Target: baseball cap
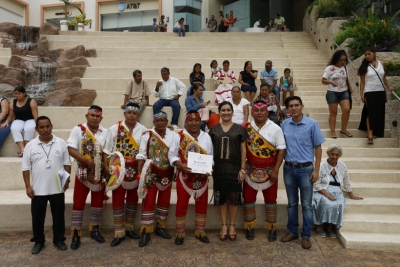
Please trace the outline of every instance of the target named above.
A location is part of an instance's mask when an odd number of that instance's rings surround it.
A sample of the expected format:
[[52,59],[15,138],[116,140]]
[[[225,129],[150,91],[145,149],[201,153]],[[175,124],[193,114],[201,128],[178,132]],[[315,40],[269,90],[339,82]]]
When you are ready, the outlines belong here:
[[271,60],[267,60],[265,63],[266,66],[272,66],[272,61]]

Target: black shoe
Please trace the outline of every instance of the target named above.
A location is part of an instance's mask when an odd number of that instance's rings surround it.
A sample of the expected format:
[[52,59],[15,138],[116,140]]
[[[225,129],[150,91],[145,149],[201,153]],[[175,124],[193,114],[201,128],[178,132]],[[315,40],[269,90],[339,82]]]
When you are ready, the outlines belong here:
[[273,242],[277,240],[277,237],[276,230],[269,230],[268,239],[269,242]]
[[140,239],[140,236],[131,230],[127,231],[126,232],[126,236],[127,236],[133,239]]
[[162,228],[156,227],[155,232],[156,235],[162,237],[164,239],[171,239],[171,236],[166,232],[164,228]]
[[36,254],[40,253],[44,246],[44,243],[40,242],[35,242],[35,244],[32,249],[31,252],[32,254]]
[[78,249],[80,245],[80,237],[78,233],[78,230],[76,229],[74,229],[74,236],[73,234],[71,245],[71,249],[74,250]]
[[104,237],[100,234],[99,229],[99,225],[95,225],[94,227],[93,225],[93,230],[91,232],[91,238],[98,242],[99,243],[104,243],[105,241]]
[[246,232],[246,239],[250,240],[254,240],[254,228],[250,229],[247,229]]
[[115,247],[121,244],[122,241],[125,240],[125,237],[121,237],[123,238],[114,238],[111,243],[111,247]]
[[147,246],[147,244],[150,240],[150,235],[149,233],[145,233],[145,230],[142,234],[141,238],[139,242],[139,247],[143,247]]
[[67,250],[67,246],[64,241],[58,241],[53,244],[60,250]]
[[183,245],[184,241],[184,238],[182,237],[176,237],[175,242],[176,245]]
[[200,237],[195,237],[201,241],[199,242],[206,243],[210,243],[210,242],[207,236],[198,236]]

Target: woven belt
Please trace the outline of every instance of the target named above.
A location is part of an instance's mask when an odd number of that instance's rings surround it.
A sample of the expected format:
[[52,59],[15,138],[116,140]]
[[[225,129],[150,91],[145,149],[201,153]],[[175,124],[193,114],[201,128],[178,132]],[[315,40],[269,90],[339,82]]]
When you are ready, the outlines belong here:
[[293,168],[303,168],[311,166],[313,164],[312,162],[300,163],[293,163],[285,161],[285,165]]

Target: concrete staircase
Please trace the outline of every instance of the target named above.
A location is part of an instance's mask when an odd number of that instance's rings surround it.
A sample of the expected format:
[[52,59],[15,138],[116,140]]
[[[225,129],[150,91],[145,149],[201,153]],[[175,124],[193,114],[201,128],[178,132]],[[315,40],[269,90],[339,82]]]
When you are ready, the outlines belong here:
[[[375,146],[367,146],[365,133],[357,130],[361,111],[361,104],[354,103],[348,129],[355,137],[347,138],[337,131],[338,139],[331,139],[328,124],[328,110],[325,98],[326,86],[321,84],[321,77],[329,57],[317,50],[307,33],[300,32],[259,34],[255,33],[188,33],[186,38],[177,38],[176,34],[96,32],[61,32],[60,36],[48,36],[50,49],[72,47],[82,43],[87,48],[96,48],[98,58],[89,58],[91,67],[87,69],[82,80],[82,87],[86,89],[94,89],[98,92],[94,103],[103,107],[104,118],[102,123],[104,127],[109,127],[123,118],[123,112],[119,107],[122,103],[126,83],[131,79],[134,68],[142,70],[144,78],[152,89],[160,78],[160,67],[170,67],[171,76],[181,79],[188,86],[188,78],[195,62],[201,63],[206,77],[210,78],[209,63],[215,58],[221,66],[223,60],[228,59],[237,76],[242,69],[245,61],[250,59],[253,63],[253,69],[262,70],[266,59],[271,59],[280,76],[286,67],[291,68],[295,84],[295,94],[302,97],[305,107],[305,114],[317,120],[327,140],[323,145],[323,159],[326,159],[325,149],[332,143],[342,145],[344,152],[343,161],[348,165],[354,193],[365,198],[361,201],[350,200],[345,193],[347,203],[344,220],[344,225],[339,236],[342,242],[347,248],[358,249],[397,251],[400,247],[400,226],[399,222],[400,202],[400,149],[396,147],[396,140],[389,137],[389,132],[385,130],[385,138],[375,139]],[[30,202],[26,195],[20,170],[21,160],[16,157],[17,148],[10,135],[5,144],[0,150],[0,231],[19,229],[30,229]],[[86,107],[39,107],[39,114],[48,116],[53,120],[54,134],[66,140],[73,126],[85,121]],[[279,183],[278,204],[278,226],[286,229],[287,216],[286,211],[287,200],[281,170]],[[207,219],[207,228],[220,228],[218,209],[210,204]],[[207,79],[205,85],[204,99],[213,102],[215,85],[212,79]],[[259,193],[256,208],[260,222],[258,228],[263,227],[264,209],[262,195]],[[69,226],[72,204],[72,189],[66,192],[66,222]],[[152,108],[148,107],[139,121],[147,127],[152,127]],[[103,225],[112,228],[112,210],[109,204],[104,214]],[[176,197],[173,192],[168,228],[174,229],[174,216]],[[9,49],[0,49],[0,63],[7,64],[10,54]],[[242,209],[237,220],[239,228],[243,219]],[[190,207],[189,220],[194,219],[194,209]],[[140,216],[136,215],[135,227],[140,224]],[[183,97],[181,103],[183,114],[185,111]],[[209,192],[210,199],[212,194],[212,180]],[[183,115],[178,126],[183,127]],[[171,109],[165,108],[166,112],[171,116]],[[52,224],[48,215],[47,226]],[[337,126],[340,130],[340,113]],[[155,98],[151,96],[150,101],[154,104]],[[210,108],[216,111],[216,106]],[[86,209],[85,220],[88,214]],[[189,228],[194,226],[189,223]]]

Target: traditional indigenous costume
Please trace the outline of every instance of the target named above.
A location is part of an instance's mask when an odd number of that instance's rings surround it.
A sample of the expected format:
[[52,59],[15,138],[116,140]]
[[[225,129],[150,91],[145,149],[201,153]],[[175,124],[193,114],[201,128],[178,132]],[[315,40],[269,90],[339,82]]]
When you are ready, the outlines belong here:
[[[125,231],[133,231],[133,227],[134,219],[137,207],[138,198],[137,189],[138,184],[137,175],[137,163],[136,156],[139,151],[139,145],[142,134],[147,130],[144,126],[137,122],[131,133],[128,126],[125,123],[125,121],[121,121],[111,127],[108,131],[104,152],[109,155],[115,151],[119,152],[124,156],[125,164],[125,176],[121,184],[112,191],[112,201],[114,220],[115,234],[115,238],[123,238],[125,235]],[[126,197],[126,205],[124,211],[124,205],[125,195]]]
[[231,92],[233,87],[232,84],[228,83],[229,84],[225,84],[218,78],[224,78],[226,77],[231,79],[233,84],[236,80],[236,78],[234,73],[231,69],[226,72],[224,70],[220,70],[215,74],[214,78],[219,84],[218,88],[215,91],[216,98],[215,102],[219,104],[220,103],[231,98]]
[[260,130],[254,122],[254,121],[245,125],[249,138],[246,145],[247,159],[245,181],[243,185],[244,207],[244,214],[245,218],[244,229],[253,229],[257,224],[255,209],[255,204],[257,192],[261,190],[264,196],[265,208],[265,227],[269,230],[277,230],[277,206],[276,202],[277,196],[278,182],[271,183],[269,179],[277,160],[278,154],[278,150],[286,149],[284,137],[281,128],[271,121],[267,120]]
[[[188,203],[191,196],[195,198],[196,219],[195,220],[195,237],[206,236],[204,229],[205,229],[206,217],[208,202],[208,178],[206,175],[193,173],[187,174],[178,169],[177,173],[176,184],[177,195],[176,214],[176,237],[181,238],[185,237],[186,216],[188,207]],[[206,133],[200,130],[200,134],[197,139],[193,138],[186,130],[181,130],[175,137],[174,141],[171,146],[168,156],[171,163],[179,161],[185,164],[187,163],[188,153],[189,151],[203,154],[213,155],[213,146],[210,136]],[[189,113],[188,116],[199,116],[199,113]]]
[[[107,130],[100,125],[96,134],[90,131],[86,123],[74,127],[67,142],[67,146],[75,149],[83,156],[94,161],[95,165],[94,169],[88,168],[88,166],[83,163],[77,161],[77,169],[75,179],[73,198],[73,205],[71,226],[72,234],[73,236],[75,228],[78,232],[78,235],[81,236],[83,213],[88,193],[91,192],[91,209],[89,225],[89,231],[93,231],[93,226],[101,225],[102,219],[104,188],[105,190],[102,160],[103,148],[105,144],[105,140],[107,135]],[[101,111],[92,108],[88,113],[93,112],[96,114],[101,114]]]
[[[174,140],[176,133],[167,128],[165,135],[161,136],[153,128],[143,134],[140,143],[139,153],[136,157],[137,160],[144,160],[146,161],[143,168],[138,191],[139,197],[143,199],[142,201],[141,228],[140,232],[150,233],[154,232],[154,215],[157,193],[158,191],[158,197],[155,217],[156,217],[158,227],[165,228],[169,209],[172,183],[174,172],[174,168],[170,166],[168,158],[168,152],[171,145]],[[167,118],[165,113],[160,113]]]

